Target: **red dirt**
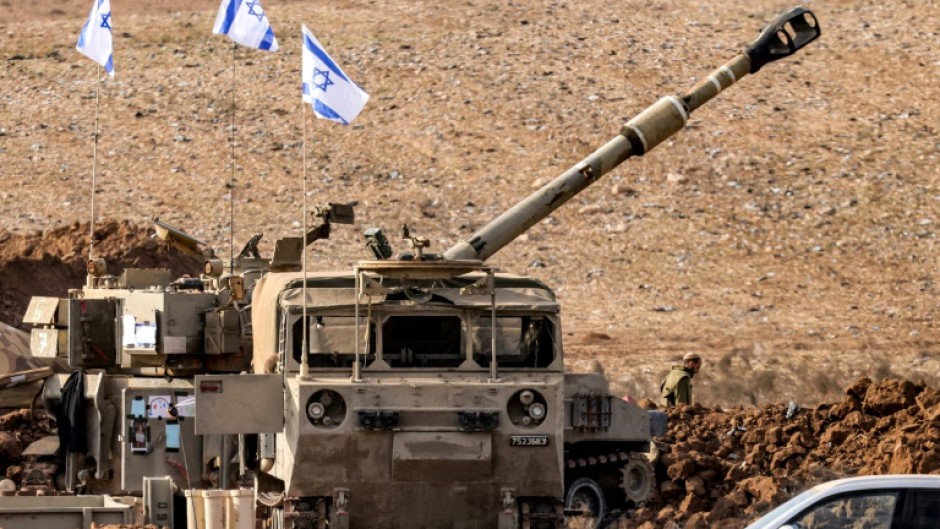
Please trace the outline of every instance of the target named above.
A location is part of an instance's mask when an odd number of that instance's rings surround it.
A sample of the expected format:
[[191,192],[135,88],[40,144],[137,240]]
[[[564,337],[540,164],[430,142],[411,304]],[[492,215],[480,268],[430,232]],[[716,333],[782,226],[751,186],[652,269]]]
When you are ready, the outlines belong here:
[[669,431],[660,441],[662,451],[658,469],[659,497],[627,519],[620,521],[618,527],[649,529],[668,526],[672,522],[689,529],[721,526],[725,528],[743,527],[749,521],[814,483],[853,475],[899,473],[940,474],[940,389],[904,380],[892,379],[876,383],[865,377],[848,386],[842,401],[805,408],[794,405],[787,419],[789,404],[775,404],[726,410],[695,405],[669,410]]

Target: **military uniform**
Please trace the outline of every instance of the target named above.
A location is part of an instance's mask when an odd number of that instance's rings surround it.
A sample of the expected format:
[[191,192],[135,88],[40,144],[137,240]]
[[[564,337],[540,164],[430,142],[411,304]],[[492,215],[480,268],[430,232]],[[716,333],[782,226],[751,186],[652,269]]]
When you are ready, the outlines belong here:
[[669,407],[679,405],[686,405],[692,403],[692,387],[691,382],[692,374],[683,365],[675,365],[671,370],[661,384],[661,402],[663,406]]

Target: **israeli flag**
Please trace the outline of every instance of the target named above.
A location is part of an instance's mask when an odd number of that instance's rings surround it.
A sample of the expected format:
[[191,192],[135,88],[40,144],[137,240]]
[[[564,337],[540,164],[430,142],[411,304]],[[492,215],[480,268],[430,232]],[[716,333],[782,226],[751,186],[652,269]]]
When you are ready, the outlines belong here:
[[76,47],[79,52],[103,66],[108,74],[112,77],[114,76],[111,16],[110,0],[94,0],[89,17],[82,29]]
[[274,33],[260,4],[260,0],[222,0],[213,29],[213,34],[225,34],[238,44],[257,49],[268,51],[277,51],[278,45]]
[[350,123],[359,115],[369,98],[368,94],[352,81],[330,57],[305,24],[302,28],[303,36],[302,61],[302,98],[305,103],[310,103],[317,117],[336,121],[345,125]]

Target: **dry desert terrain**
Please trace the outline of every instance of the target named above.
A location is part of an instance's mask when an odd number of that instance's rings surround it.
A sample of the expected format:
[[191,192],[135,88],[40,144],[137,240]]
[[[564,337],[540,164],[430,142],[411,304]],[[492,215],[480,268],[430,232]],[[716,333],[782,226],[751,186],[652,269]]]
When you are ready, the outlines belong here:
[[[238,48],[211,32],[217,1],[112,1],[116,76],[100,83],[100,126],[95,195],[96,217],[139,222],[150,215],[175,224],[227,254],[231,237],[239,248],[253,233],[263,232],[266,253],[278,237],[300,234],[305,127],[308,203],[357,201],[357,225],[339,227],[310,253],[315,268],[345,267],[366,256],[360,232],[376,225],[395,235],[403,224],[432,240],[432,251],[447,248],[617,134],[621,124],[662,96],[681,92],[735,55],[785,4],[765,0],[612,2],[598,0],[264,1],[281,48],[276,54]],[[644,157],[630,160],[496,255],[491,262],[510,272],[532,274],[555,288],[563,306],[566,349],[572,369],[604,369],[621,394],[652,398],[668,365],[688,350],[702,353],[707,362],[696,382],[696,397],[710,406],[796,400],[805,403],[837,398],[845,384],[863,375],[937,381],[940,362],[937,234],[940,229],[940,13],[935,1],[809,1],[801,3],[816,12],[824,35],[799,54],[746,78],[693,115],[686,129]],[[96,66],[73,49],[91,2],[2,0],[0,31],[0,242],[7,262],[25,251],[8,241],[89,219],[96,88]],[[300,24],[310,27],[338,62],[372,96],[361,116],[350,127],[319,120],[301,109],[300,88]],[[40,280],[28,271],[50,261],[39,259],[5,281],[25,287]],[[11,303],[4,308],[9,323],[18,324],[22,311]],[[230,191],[233,111],[235,127],[234,193]]]

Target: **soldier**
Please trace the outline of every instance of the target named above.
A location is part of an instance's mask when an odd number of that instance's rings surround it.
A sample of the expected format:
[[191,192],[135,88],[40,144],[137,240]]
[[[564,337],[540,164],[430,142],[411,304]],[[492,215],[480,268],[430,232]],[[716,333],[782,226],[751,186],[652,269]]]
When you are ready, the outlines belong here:
[[683,364],[674,366],[661,384],[661,401],[662,405],[669,407],[680,405],[687,405],[692,403],[692,389],[691,378],[701,369],[701,357],[696,353],[688,353],[683,356]]

